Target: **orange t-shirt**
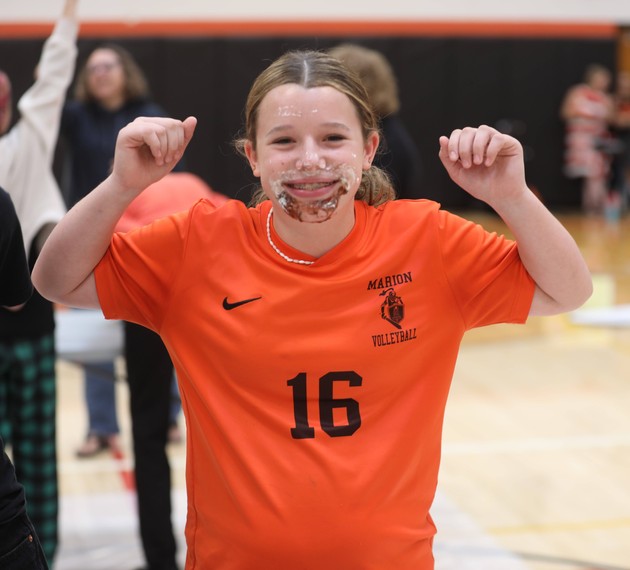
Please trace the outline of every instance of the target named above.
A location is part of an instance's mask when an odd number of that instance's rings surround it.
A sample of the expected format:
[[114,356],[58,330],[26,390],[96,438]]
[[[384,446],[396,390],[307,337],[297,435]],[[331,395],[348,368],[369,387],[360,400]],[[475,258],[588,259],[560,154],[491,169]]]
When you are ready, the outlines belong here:
[[[432,540],[435,530],[429,511],[436,490],[444,409],[462,335],[469,328],[502,322],[525,322],[535,288],[518,255],[516,244],[442,210],[430,201],[394,201],[377,208],[355,202],[356,224],[345,240],[310,266],[292,264],[279,257],[267,241],[266,222],[270,202],[250,210],[236,200],[217,208],[202,200],[187,213],[173,216],[127,234],[117,234],[95,273],[100,302],[106,317],[138,322],[161,334],[176,367],[187,425],[187,570],[259,568],[317,570],[325,568],[433,570]],[[287,245],[274,232],[273,241],[292,258],[308,258]]]

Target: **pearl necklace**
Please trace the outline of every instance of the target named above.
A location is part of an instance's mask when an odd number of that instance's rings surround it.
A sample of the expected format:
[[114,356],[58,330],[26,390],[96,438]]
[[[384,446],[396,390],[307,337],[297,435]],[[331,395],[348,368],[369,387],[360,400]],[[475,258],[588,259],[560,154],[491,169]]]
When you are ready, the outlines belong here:
[[272,240],[271,235],[270,225],[273,208],[270,208],[266,223],[266,228],[267,238],[270,245],[278,255],[288,262],[304,265],[313,265],[314,261],[294,259],[288,256],[280,250]]

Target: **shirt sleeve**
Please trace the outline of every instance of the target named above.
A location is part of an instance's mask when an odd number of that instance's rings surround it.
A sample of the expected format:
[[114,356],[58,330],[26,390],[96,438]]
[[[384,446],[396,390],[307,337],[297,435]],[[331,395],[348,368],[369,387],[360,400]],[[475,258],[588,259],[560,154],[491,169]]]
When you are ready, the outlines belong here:
[[66,18],[61,18],[56,24],[52,34],[45,42],[36,72],[36,81],[24,94],[18,103],[21,119],[29,123],[38,136],[39,141],[45,149],[49,163],[52,163],[53,155],[57,141],[61,116],[67,90],[73,78],[77,53],[76,40],[78,32],[78,25],[76,21]]
[[532,302],[535,284],[522,263],[518,251],[517,243],[501,235],[488,232],[480,225],[443,211],[438,211],[438,230],[440,238],[445,273],[452,292],[458,305],[467,329],[498,323],[524,323],[527,319]]
[[126,233],[115,233],[107,252],[95,269],[97,292],[102,311],[106,318],[125,320],[143,325],[158,332],[168,306],[172,289],[177,280],[186,247],[190,221],[190,212],[183,212],[156,221],[150,224]]

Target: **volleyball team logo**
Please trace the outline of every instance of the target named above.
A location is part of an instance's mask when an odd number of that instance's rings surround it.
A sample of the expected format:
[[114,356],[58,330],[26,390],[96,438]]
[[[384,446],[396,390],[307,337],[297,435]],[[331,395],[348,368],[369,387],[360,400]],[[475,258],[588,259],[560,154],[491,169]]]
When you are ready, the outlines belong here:
[[379,295],[385,297],[381,305],[381,317],[398,329],[403,328],[400,324],[404,318],[404,304],[401,297],[397,294],[393,288],[382,291]]
[[368,281],[367,291],[378,291],[380,318],[393,326],[396,330],[387,327],[387,332],[378,327],[379,331],[372,334],[371,338],[374,348],[383,348],[417,339],[417,328],[412,326],[403,329],[402,323],[405,317],[406,309],[402,298],[396,290],[406,289],[413,281],[412,272],[397,273],[379,277]]

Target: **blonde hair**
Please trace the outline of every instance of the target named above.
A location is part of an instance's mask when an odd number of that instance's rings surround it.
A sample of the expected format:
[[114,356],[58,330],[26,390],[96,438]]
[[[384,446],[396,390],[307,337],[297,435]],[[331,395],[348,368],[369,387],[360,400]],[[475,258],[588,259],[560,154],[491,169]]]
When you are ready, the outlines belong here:
[[[347,68],[337,59],[323,52],[307,50],[305,51],[291,51],[284,54],[263,71],[253,83],[246,102],[244,136],[234,142],[237,149],[243,156],[245,143],[250,142],[256,149],[257,125],[258,113],[261,102],[270,91],[279,86],[289,84],[296,84],[306,88],[331,87],[346,95],[355,107],[361,124],[364,141],[373,132],[378,133],[378,120],[373,111],[367,93],[358,76]],[[387,174],[377,167],[373,166],[364,172],[355,199],[362,200],[371,205],[379,205],[396,197],[390,180]],[[267,199],[260,187],[252,197],[250,204],[255,205]]]
[[339,60],[358,74],[367,91],[375,113],[380,118],[396,113],[400,108],[400,103],[396,78],[391,65],[382,53],[356,44],[344,43],[329,49],[328,53]]
[[[149,89],[147,80],[145,75],[138,64],[130,53],[124,48],[115,44],[105,44],[96,48],[92,53],[98,50],[106,50],[114,53],[122,67],[125,79],[124,92],[124,98],[125,102],[145,99],[149,97]],[[74,97],[79,101],[84,103],[89,102],[97,102],[97,100],[90,92],[88,82],[87,61],[78,73],[74,90]]]

